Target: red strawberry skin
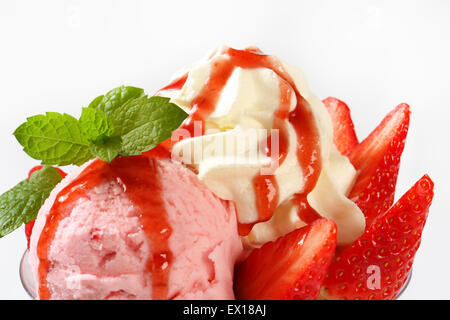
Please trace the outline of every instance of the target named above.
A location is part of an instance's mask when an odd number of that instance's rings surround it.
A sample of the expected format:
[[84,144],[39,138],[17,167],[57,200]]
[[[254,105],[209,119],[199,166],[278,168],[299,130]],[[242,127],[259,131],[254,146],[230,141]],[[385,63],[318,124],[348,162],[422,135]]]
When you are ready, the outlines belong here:
[[379,126],[362,142],[350,153],[349,158],[354,167],[358,170],[358,176],[354,185],[348,197],[357,204],[364,214],[366,218],[366,229],[370,227],[374,219],[389,209],[393,204],[397,179],[400,163],[400,158],[403,151],[409,126],[410,114],[410,110],[408,104],[400,104],[386,116]]
[[[375,221],[371,227],[356,241],[339,255],[331,265],[324,283],[321,294],[321,298],[334,299],[391,299],[395,298],[405,282],[407,278],[413,262],[415,254],[421,242],[421,237],[433,196],[433,182],[426,174],[392,207]],[[372,281],[373,271],[367,272],[374,266],[379,268],[379,289],[369,288],[368,281]]]
[[334,138],[334,142],[336,146],[342,155],[348,155],[358,144],[358,140],[355,131],[349,107],[342,101],[336,98],[332,97],[328,97],[322,101],[327,109],[331,117],[333,125]]
[[236,298],[247,300],[309,300],[316,299],[335,250],[336,244],[336,226],[334,222],[322,218],[305,227],[298,229],[275,241],[267,243],[260,248],[252,251],[246,260],[239,264],[236,269],[234,282]]
[[[27,240],[27,246],[29,250],[30,244],[30,240],[33,228],[35,223],[35,219],[26,224],[25,227],[25,233]],[[34,167],[29,171],[28,175],[28,179],[30,179],[31,175],[35,172],[40,170],[44,167],[41,165],[39,165]],[[64,171],[58,168],[57,168],[62,178],[66,177],[67,175]]]

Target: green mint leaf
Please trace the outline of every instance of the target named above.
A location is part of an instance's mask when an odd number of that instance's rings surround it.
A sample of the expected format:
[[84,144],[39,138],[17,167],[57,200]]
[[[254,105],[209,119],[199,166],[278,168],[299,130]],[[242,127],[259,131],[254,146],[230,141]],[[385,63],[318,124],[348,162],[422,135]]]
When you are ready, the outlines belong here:
[[111,137],[114,131],[113,126],[110,120],[102,110],[94,108],[83,108],[82,114],[80,118],[80,125],[83,132],[86,137],[91,143],[89,147],[92,154],[104,161],[111,162],[120,152],[122,142],[120,136]]
[[49,112],[44,115],[39,115],[28,118],[27,121],[17,128],[14,134],[26,153],[33,158],[42,161],[42,164],[63,166],[73,164],[80,165],[93,158],[89,146],[89,142],[83,134],[77,119],[69,115]]
[[110,91],[106,94],[98,97],[89,104],[89,108],[94,108],[98,109],[102,111],[109,116],[115,110],[120,107],[128,101],[137,98],[145,94],[143,89],[130,86],[120,86]]
[[180,126],[183,121],[188,115],[180,108],[175,104],[171,103],[169,98],[153,96],[155,97],[140,96],[142,97],[130,100],[111,114],[111,119],[115,130],[114,134],[122,137],[122,149],[120,154],[125,156],[138,155],[155,147],[157,144],[170,138],[172,132]]
[[106,96],[103,95],[101,95],[97,97],[88,105],[88,108],[97,108],[97,106],[100,110],[100,107],[98,107],[102,102],[104,97]]
[[56,168],[45,166],[44,168],[32,174],[29,180],[24,180],[14,187],[0,196],[0,238],[12,232],[23,224],[35,219],[44,202],[48,197],[53,189],[62,179],[60,174]]
[[113,132],[113,127],[111,122],[104,112],[99,109],[93,108],[82,108],[82,114],[80,118],[79,123],[83,133],[87,139],[91,142],[104,142],[110,137]]
[[17,128],[14,134],[26,153],[35,159],[41,160],[42,164],[63,166],[72,164],[80,165],[96,156],[102,160],[110,162],[118,155],[126,156],[139,155],[153,148],[159,143],[170,138],[172,131],[178,128],[187,115],[184,111],[165,97],[149,97],[143,93],[143,89],[127,86],[120,86],[93,100],[87,108],[83,108],[79,121],[70,115],[52,112],[28,118],[26,122]]
[[111,162],[113,159],[119,155],[122,145],[122,141],[120,137],[110,137],[112,138],[108,138],[105,142],[99,142],[93,143],[90,147],[92,153],[100,159],[107,162]]

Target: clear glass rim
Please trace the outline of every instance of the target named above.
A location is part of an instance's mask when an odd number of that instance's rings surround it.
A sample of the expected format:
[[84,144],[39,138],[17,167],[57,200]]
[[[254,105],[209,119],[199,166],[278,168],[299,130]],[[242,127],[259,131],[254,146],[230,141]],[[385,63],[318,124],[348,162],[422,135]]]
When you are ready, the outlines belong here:
[[28,257],[28,250],[26,250],[23,255],[21,259],[19,269],[20,279],[23,287],[28,295],[31,299],[35,299],[37,298],[35,282],[34,281],[33,276],[31,272],[31,268],[29,264]]
[[[27,293],[31,299],[36,300],[37,297],[36,288],[31,270],[28,259],[28,250],[26,250],[23,255],[21,259],[19,269],[20,277],[22,285]],[[410,283],[412,276],[412,269],[411,269],[407,278],[402,288],[394,299],[395,300],[399,299],[399,298],[405,291]]]

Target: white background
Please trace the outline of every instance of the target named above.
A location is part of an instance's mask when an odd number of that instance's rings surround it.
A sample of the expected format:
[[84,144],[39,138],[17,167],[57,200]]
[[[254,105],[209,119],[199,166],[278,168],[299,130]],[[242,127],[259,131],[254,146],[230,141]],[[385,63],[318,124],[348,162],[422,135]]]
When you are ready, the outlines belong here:
[[[412,106],[411,125],[400,171],[397,198],[424,173],[429,173],[436,183],[436,193],[420,249],[415,262],[412,282],[403,297],[413,299],[450,298],[450,231],[450,176],[447,164],[450,153],[448,139],[450,108],[450,1],[244,1],[129,1],[25,1],[1,0],[0,5],[0,135],[1,147],[0,168],[0,194],[26,177],[28,170],[37,163],[24,154],[11,132],[29,116],[49,111],[66,112],[75,116],[95,97],[121,84],[143,87],[150,93],[165,85],[173,72],[185,65],[199,59],[209,50],[222,43],[241,48],[254,44],[265,51],[302,68],[309,80],[311,89],[322,99],[330,95],[343,99],[351,107],[359,139],[363,138],[375,127],[385,114],[399,103],[406,102]],[[0,240],[0,299],[22,299],[27,297],[20,283],[18,271],[19,261],[26,245],[23,228]]]

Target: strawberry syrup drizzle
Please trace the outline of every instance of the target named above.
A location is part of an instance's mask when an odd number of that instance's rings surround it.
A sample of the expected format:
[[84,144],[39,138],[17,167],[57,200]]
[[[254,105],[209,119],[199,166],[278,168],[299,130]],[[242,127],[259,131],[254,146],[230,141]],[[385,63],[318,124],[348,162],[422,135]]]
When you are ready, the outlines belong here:
[[[238,229],[240,235],[244,236],[248,234],[256,223],[269,220],[273,216],[279,201],[279,189],[274,172],[276,168],[270,170],[272,174],[265,174],[259,173],[254,177],[252,182],[256,201],[256,206],[258,213],[258,221],[250,224],[244,224],[240,223]],[[288,116],[291,103],[292,89],[286,81],[282,80],[280,82],[280,93],[281,93],[279,109],[276,111],[273,123],[273,129],[279,130],[278,141],[278,157],[275,158],[276,154],[272,150],[272,135],[268,136],[263,146],[266,156],[272,158],[272,163],[283,163],[287,153],[288,143],[283,121]]]
[[158,91],[171,90],[181,90],[187,80],[188,76],[188,73],[187,73],[182,76],[176,79],[170,83],[170,84],[163,88]]
[[[273,71],[281,78],[280,85],[281,102],[279,108],[275,114],[273,128],[279,130],[279,166],[283,162],[286,156],[288,147],[288,138],[284,126],[284,120],[288,120],[296,130],[298,148],[297,156],[304,173],[305,181],[303,193],[295,195],[294,200],[299,204],[299,216],[310,222],[319,216],[309,205],[305,197],[314,187],[318,179],[321,170],[320,147],[320,141],[317,127],[309,104],[301,95],[295,85],[294,81],[284,69],[281,63],[273,57],[263,54],[258,49],[250,48],[243,50],[238,50],[231,48],[224,48],[211,55],[212,67],[208,81],[193,101],[190,115],[179,129],[186,129],[194,137],[194,122],[199,121],[203,122],[214,110],[219,97],[230,76],[237,67],[248,69],[255,68],[267,68]],[[258,174],[253,181],[256,199],[256,204],[258,212],[258,219],[255,223],[239,225],[239,233],[246,236],[256,222],[266,221],[272,217],[279,200],[279,190],[274,174],[264,175]],[[294,92],[297,102],[294,110],[290,112],[292,91]],[[272,157],[271,144],[268,138],[267,149],[267,154]]]
[[[152,278],[152,299],[167,299],[168,284],[172,257],[172,253],[169,247],[168,240],[172,232],[171,226],[168,221],[162,196],[159,192],[161,188],[159,179],[155,179],[154,158],[168,157],[166,153],[162,152],[153,157],[144,156],[117,158],[109,164],[97,159],[91,164],[72,182],[59,193],[48,215],[47,220],[38,242],[37,253],[40,262],[38,271],[39,277],[39,295],[41,300],[49,300],[51,296],[48,286],[47,276],[52,264],[48,258],[50,245],[54,238],[59,224],[69,213],[67,209],[79,199],[85,196],[87,191],[104,182],[117,181],[134,205],[141,210],[139,216],[143,230],[147,236],[151,248],[152,254],[148,259],[146,267]],[[65,199],[61,203],[59,199]]]
[[293,203],[298,206],[297,207],[297,211],[299,216],[302,221],[308,224],[309,224],[316,220],[321,218],[321,217],[310,205],[307,200],[307,199],[306,195],[302,194],[297,194],[294,196]]

